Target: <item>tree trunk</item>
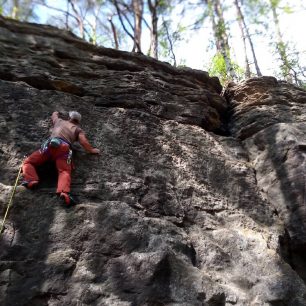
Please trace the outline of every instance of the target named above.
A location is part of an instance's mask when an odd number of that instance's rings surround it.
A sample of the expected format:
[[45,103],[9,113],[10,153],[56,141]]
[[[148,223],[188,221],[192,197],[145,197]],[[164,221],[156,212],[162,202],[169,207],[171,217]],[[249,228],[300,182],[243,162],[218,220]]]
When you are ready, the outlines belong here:
[[242,13],[239,6],[238,0],[234,0],[234,4],[236,8],[237,14],[237,18],[239,27],[241,32],[243,43],[244,52],[245,58],[245,78],[250,78],[251,74],[249,62],[247,54],[246,42],[246,38],[245,31],[243,25],[242,19],[243,19]]
[[[116,0],[112,0],[112,2],[114,5],[116,9],[117,14],[122,27],[127,35],[133,40],[134,44],[132,51],[133,53],[135,50],[135,45],[136,47],[135,39],[135,35],[132,35],[126,27],[122,18],[122,13],[119,7],[118,1]],[[133,33],[135,32],[133,26]]]
[[65,26],[66,30],[69,30],[69,7],[70,9],[69,1],[67,0],[66,3],[66,7],[65,22]]
[[283,76],[288,82],[292,82],[292,77],[290,73],[291,67],[290,62],[289,62],[286,50],[286,46],[283,40],[280,28],[278,15],[276,9],[276,5],[272,2],[274,1],[270,0],[270,4],[273,16],[273,19],[275,27],[277,39],[276,45],[277,43],[277,50],[280,56],[280,58],[282,62],[282,72]]
[[114,24],[112,20],[112,17],[109,17],[108,19],[111,25],[112,32],[114,40],[115,45],[115,49],[119,50],[117,49],[119,49],[119,45],[117,36],[117,32]]
[[166,21],[163,21],[163,25],[166,31],[167,40],[168,40],[170,48],[170,52],[172,56],[173,61],[173,65],[176,67],[177,66],[176,57],[174,51],[172,39],[170,35],[168,25]]
[[143,6],[143,0],[132,0],[132,5],[134,13],[134,45],[133,50],[135,50],[137,52],[141,53],[141,42],[142,26]]
[[217,51],[221,53],[225,61],[226,67],[227,72],[228,72],[232,79],[237,79],[236,74],[231,62],[230,54],[230,50],[228,41],[228,37],[226,31],[222,8],[219,0],[204,0],[208,6],[210,10],[210,15],[212,23],[215,39]]
[[73,0],[68,0],[76,17],[78,23],[80,34],[80,36],[84,39],[85,39],[84,22],[82,17],[78,11]]
[[250,45],[251,50],[255,67],[257,75],[258,76],[262,76],[262,74],[260,70],[255,52],[254,46],[247,26],[245,20],[244,15],[243,17],[242,11],[240,7],[239,2],[238,0],[234,0],[237,10],[237,12],[240,17],[241,22],[242,22],[246,37]]
[[19,0],[14,0],[13,2],[13,6],[11,16],[13,19],[17,19],[18,21],[19,17],[19,12],[20,8],[19,4]]
[[154,3],[152,3],[152,0],[148,0],[148,4],[151,15],[151,20],[152,24],[151,29],[151,40],[150,51],[154,58],[158,59],[158,28],[157,30],[158,23],[157,8],[159,4],[159,1],[157,0],[154,1]]

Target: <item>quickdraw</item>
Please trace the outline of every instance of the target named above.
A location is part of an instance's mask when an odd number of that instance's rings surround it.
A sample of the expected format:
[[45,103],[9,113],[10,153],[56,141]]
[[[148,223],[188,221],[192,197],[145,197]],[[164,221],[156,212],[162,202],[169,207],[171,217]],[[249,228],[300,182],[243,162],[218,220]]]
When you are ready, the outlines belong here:
[[73,151],[70,149],[68,155],[67,160],[67,164],[71,164]]

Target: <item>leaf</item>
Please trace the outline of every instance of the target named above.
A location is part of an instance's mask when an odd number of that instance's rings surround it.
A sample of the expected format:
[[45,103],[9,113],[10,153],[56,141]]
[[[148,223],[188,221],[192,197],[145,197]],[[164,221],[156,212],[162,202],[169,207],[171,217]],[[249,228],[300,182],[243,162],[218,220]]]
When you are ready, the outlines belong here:
[[291,7],[287,6],[285,6],[284,8],[283,6],[283,11],[288,14],[290,14],[294,13],[294,11]]

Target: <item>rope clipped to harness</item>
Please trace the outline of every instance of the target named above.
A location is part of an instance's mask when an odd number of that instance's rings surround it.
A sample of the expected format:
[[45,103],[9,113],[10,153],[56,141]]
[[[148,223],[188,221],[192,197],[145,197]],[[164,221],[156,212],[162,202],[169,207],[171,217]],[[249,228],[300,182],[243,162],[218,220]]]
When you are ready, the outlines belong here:
[[10,207],[12,206],[13,198],[15,194],[16,189],[19,179],[21,173],[22,167],[23,161],[19,169],[18,174],[16,179],[15,184],[12,191],[11,196],[8,203],[7,207],[2,223],[0,231],[0,236],[2,233],[4,228],[4,224],[6,220],[8,213]]

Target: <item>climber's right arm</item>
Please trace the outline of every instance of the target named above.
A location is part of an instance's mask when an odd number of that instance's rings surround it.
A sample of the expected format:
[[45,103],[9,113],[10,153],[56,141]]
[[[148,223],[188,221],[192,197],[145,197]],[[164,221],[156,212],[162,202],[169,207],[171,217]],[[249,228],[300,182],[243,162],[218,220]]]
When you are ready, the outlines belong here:
[[90,144],[86,137],[85,133],[84,132],[80,132],[78,136],[78,140],[79,142],[82,146],[88,153],[95,154],[100,154],[100,150],[96,148],[93,148]]

